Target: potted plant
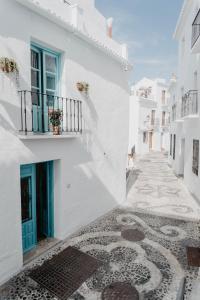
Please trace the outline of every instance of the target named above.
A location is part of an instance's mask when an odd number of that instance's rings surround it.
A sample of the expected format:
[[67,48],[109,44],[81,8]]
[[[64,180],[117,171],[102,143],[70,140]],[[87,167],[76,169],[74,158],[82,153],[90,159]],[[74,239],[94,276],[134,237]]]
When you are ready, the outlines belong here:
[[61,133],[61,128],[60,124],[61,126],[62,116],[62,111],[58,109],[57,110],[53,110],[49,112],[49,120],[52,125],[53,129],[53,135],[60,135]]
[[6,57],[1,57],[0,60],[0,68],[3,72],[8,73],[18,73],[18,68],[17,64],[14,59],[10,59]]
[[78,91],[88,93],[89,88],[89,84],[86,82],[77,82],[76,86],[77,86]]

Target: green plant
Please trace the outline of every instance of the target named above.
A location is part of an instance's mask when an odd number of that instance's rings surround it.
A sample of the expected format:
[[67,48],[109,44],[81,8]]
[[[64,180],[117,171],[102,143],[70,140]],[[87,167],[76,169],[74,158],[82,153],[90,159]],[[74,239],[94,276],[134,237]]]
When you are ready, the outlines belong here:
[[17,63],[16,63],[14,59],[12,59],[5,57],[1,57],[0,60],[0,68],[3,72],[8,73],[15,73],[13,72],[17,73],[19,72]]
[[58,109],[56,110],[50,111],[49,114],[49,120],[52,125],[52,126],[56,127],[54,126],[59,126],[61,125],[62,117],[62,111]]
[[77,89],[81,92],[86,92],[87,93],[89,89],[89,84],[86,82],[77,82],[76,86],[77,84]]

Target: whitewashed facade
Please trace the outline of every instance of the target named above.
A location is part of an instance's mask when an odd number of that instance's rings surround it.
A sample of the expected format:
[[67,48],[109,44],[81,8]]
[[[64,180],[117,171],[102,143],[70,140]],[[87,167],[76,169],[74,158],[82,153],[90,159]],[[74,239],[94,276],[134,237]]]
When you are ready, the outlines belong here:
[[185,184],[193,195],[200,199],[199,157],[200,124],[199,109],[200,70],[200,63],[199,59],[200,51],[200,16],[199,12],[200,6],[200,1],[196,0],[188,0],[184,2],[177,25],[175,32],[175,37],[178,42],[178,68],[177,79],[173,78],[171,81],[170,90],[171,97],[170,103],[171,109],[170,140],[171,140],[169,161],[177,175],[183,176]]
[[168,97],[169,99],[168,91],[168,87],[164,79],[157,79],[153,80],[146,78],[144,78],[131,88],[130,105],[129,139],[129,147],[128,151],[130,155],[132,151],[138,154],[144,154],[150,151],[167,151],[169,146],[169,132],[168,128],[169,124]]
[[[62,240],[76,230],[124,201],[126,194],[126,178],[125,173],[128,139],[129,89],[128,85],[129,67],[126,45],[121,45],[107,35],[107,20],[95,9],[95,0],[71,0],[67,1],[55,0],[1,0],[0,19],[0,58],[15,59],[19,73],[8,73],[1,68],[0,77],[0,194],[0,283],[4,282],[23,267],[23,245],[28,249],[26,237],[30,246],[37,246],[37,229],[46,233],[51,222],[51,237]],[[53,106],[56,98],[56,108],[61,104],[63,119],[61,135],[53,136],[49,129],[49,107]],[[44,207],[32,206],[33,196],[36,203],[41,191],[37,184],[42,177],[41,169],[48,170],[42,183],[42,194],[51,200],[51,211],[48,205],[48,219]],[[84,93],[77,90],[77,82],[85,82],[89,84],[89,91]],[[35,213],[39,208],[46,218],[38,221]],[[38,224],[44,221],[48,221],[39,228]],[[26,233],[22,228],[26,224]],[[37,95],[37,99],[32,96]]]

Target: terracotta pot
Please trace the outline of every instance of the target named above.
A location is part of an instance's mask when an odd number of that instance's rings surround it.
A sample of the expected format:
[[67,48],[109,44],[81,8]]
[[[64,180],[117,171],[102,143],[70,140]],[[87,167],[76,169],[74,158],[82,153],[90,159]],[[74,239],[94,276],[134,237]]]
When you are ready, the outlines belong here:
[[60,135],[61,131],[60,133],[60,126],[53,126],[53,135]]
[[83,84],[79,83],[77,83],[77,88],[81,93],[84,89],[84,88]]

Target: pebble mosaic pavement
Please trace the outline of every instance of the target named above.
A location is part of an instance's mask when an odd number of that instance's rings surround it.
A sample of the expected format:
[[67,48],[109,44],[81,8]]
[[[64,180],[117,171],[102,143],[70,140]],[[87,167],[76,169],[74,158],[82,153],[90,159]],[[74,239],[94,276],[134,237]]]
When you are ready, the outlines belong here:
[[[56,247],[32,263],[21,273],[10,281],[0,295],[0,300],[58,300],[46,290],[30,279],[28,275],[31,269],[41,264],[70,245],[78,249],[99,259],[103,264],[68,300],[98,300],[103,299],[103,291],[112,284],[119,283],[128,283],[138,291],[141,299],[155,300],[153,299],[175,300],[182,278],[186,275],[186,291],[185,300],[187,300],[189,296],[193,280],[197,278],[198,272],[198,268],[194,267],[189,267],[187,263],[186,246],[200,246],[198,241],[199,235],[198,223],[168,218],[158,217],[133,211],[125,208],[117,208],[100,219],[87,226],[75,235],[69,240]],[[131,230],[136,231],[136,241],[131,241]],[[124,232],[128,229],[128,241]],[[139,235],[139,231],[144,234]]]

